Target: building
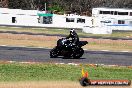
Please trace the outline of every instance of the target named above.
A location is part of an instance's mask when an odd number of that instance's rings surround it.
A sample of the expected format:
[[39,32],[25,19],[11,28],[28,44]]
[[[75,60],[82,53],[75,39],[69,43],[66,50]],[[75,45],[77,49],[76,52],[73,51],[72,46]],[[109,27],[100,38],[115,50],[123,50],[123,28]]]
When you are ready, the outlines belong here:
[[132,30],[132,10],[124,9],[120,9],[112,8],[114,9],[106,8],[93,8],[92,12],[92,16],[91,17],[87,16],[83,16],[72,14],[66,14],[62,15],[47,13],[45,11],[31,10],[12,9],[4,8],[0,8],[0,25],[19,26],[27,26],[42,27],[46,27],[69,28],[77,28],[81,29],[85,32],[87,33],[100,34],[111,34],[112,32],[112,30]]
[[132,9],[127,9],[111,8],[93,8],[92,11],[92,27],[90,26],[89,28],[89,25],[84,26],[84,31],[88,33],[90,32],[93,33],[93,32],[97,34],[98,33],[100,33],[100,31],[103,33],[107,34],[112,33],[112,30],[130,30],[131,32],[132,28]]

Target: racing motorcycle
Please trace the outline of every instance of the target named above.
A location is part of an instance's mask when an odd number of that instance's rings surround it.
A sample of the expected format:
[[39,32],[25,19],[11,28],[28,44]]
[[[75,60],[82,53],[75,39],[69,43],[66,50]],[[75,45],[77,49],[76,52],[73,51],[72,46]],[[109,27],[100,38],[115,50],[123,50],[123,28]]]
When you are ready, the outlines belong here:
[[89,43],[86,41],[80,41],[75,45],[72,44],[72,40],[67,39],[65,38],[61,38],[63,39],[59,39],[57,42],[57,46],[54,47],[50,52],[50,56],[51,58],[55,58],[59,56],[62,56],[66,58],[78,59],[79,58],[84,54],[84,51],[82,47],[83,46]]

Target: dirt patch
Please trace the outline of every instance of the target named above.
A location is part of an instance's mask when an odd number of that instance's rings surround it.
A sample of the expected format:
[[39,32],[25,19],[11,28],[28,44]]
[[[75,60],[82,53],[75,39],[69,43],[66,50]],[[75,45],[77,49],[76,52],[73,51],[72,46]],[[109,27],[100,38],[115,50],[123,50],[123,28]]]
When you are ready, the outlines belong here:
[[20,40],[28,40],[41,41],[47,41],[56,40],[61,37],[55,36],[49,36],[37,35],[33,35],[19,34],[13,34],[7,33],[3,33],[1,34],[0,35],[0,39],[4,38],[7,39]]
[[[0,35],[0,45],[4,45],[17,46],[26,46],[39,47],[52,48],[56,45],[56,41],[61,38],[63,37],[57,36],[52,36],[38,35],[34,35],[18,34],[2,33]],[[91,50],[106,50],[121,51],[132,51],[132,40],[117,40],[103,39],[99,39],[85,38],[81,38],[79,39],[83,41],[87,41],[90,43],[83,47],[86,49]]]

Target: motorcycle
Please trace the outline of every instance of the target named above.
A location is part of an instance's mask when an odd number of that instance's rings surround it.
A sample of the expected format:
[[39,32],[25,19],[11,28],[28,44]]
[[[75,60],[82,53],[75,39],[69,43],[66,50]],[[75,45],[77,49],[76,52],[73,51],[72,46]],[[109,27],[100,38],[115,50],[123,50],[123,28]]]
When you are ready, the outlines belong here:
[[61,38],[63,39],[59,39],[57,42],[57,46],[54,47],[50,52],[50,57],[53,58],[57,58],[58,56],[62,56],[66,58],[70,58],[75,59],[76,58],[77,59],[81,57],[84,53],[84,51],[82,47],[83,46],[89,43],[86,41],[80,41],[75,45],[72,44],[72,40],[67,39],[65,38]]

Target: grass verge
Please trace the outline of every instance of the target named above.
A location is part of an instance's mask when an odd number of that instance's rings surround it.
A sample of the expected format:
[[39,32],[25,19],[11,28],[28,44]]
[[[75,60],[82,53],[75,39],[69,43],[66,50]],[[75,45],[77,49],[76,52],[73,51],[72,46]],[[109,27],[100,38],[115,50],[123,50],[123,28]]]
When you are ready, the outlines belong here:
[[[13,82],[20,81],[78,81],[78,80],[81,76],[81,70],[82,66],[64,65],[46,64],[42,63],[36,64],[25,64],[15,63],[12,63],[8,64],[0,64],[0,82],[4,82],[15,81]],[[88,71],[90,79],[127,79],[132,80],[132,70],[131,68],[123,67],[104,67],[98,66],[100,67],[96,67],[86,66],[86,65],[82,67],[84,67],[85,71]]]

